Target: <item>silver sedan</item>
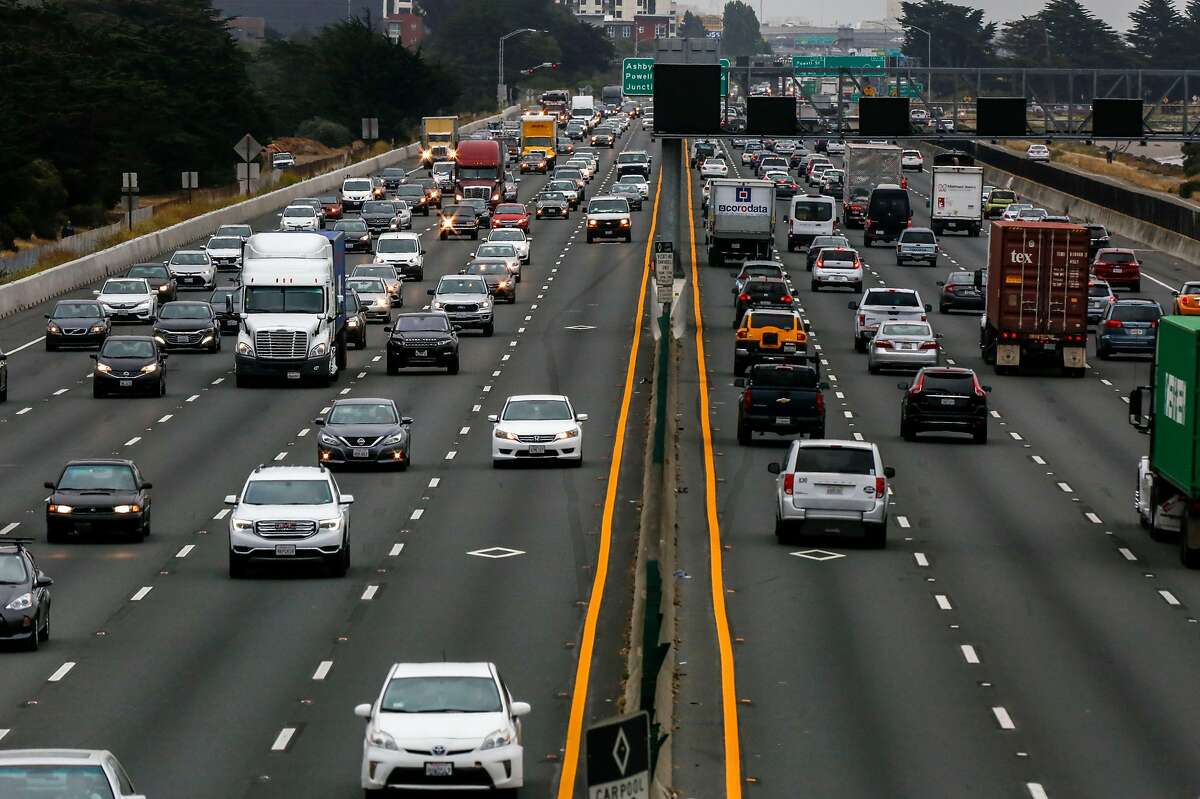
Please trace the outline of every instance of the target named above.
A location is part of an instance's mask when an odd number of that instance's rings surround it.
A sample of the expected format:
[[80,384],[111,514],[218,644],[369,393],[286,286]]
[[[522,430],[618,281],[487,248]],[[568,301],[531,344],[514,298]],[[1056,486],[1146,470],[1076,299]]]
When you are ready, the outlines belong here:
[[928,322],[912,321],[883,322],[868,348],[868,371],[876,375],[883,369],[918,369],[928,366],[938,366],[940,361],[940,350],[937,338]]

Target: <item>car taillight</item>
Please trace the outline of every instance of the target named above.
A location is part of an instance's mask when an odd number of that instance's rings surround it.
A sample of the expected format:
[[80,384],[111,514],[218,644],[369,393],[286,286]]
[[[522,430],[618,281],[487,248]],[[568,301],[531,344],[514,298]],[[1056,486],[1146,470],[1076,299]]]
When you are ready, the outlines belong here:
[[1123,326],[1122,321],[1115,319],[1110,319],[1105,321],[1105,327],[1110,328],[1122,328]]
[[861,326],[865,324],[865,314],[860,313],[858,317],[858,322]]
[[817,411],[823,413],[825,410],[825,402],[823,394],[819,391],[815,394],[815,407]]
[[738,302],[745,302],[751,299],[750,295],[744,292],[738,296]]
[[948,293],[953,293],[954,287],[953,285],[948,284],[943,287],[943,293],[950,294]]
[[824,263],[823,259],[818,258],[818,259],[815,263],[815,267],[818,268],[824,268]]
[[885,479],[882,475],[875,478],[875,498],[882,498],[884,495],[886,490]]
[[806,343],[807,339],[807,333],[802,330],[797,332],[796,337],[796,342],[800,344]]
[[920,318],[921,321],[927,321],[927,315],[923,314],[922,314]]
[[744,411],[748,411],[752,408],[752,403],[751,392],[748,390],[743,393],[742,402]]
[[910,388],[908,393],[916,395],[922,392],[925,379],[925,375],[923,371]]
[[1156,328],[1157,326],[1157,320],[1152,320],[1150,323],[1151,328]]
[[977,376],[973,377],[974,389],[975,395],[978,397],[986,397],[986,393],[981,385],[978,380]]
[[793,301],[793,297],[790,295],[784,295],[780,297],[780,301],[785,304],[791,304]]
[[929,341],[927,342],[922,342],[919,347],[919,349],[924,350],[934,350],[938,349],[939,344],[935,341]]
[[794,490],[794,474],[790,473],[784,474],[784,491],[785,495],[792,495]]
[[868,216],[864,221],[865,226],[869,229],[872,225],[872,221]]
[[744,339],[748,337],[748,330],[744,329],[740,329],[736,331],[736,339]]
[[872,346],[873,346],[879,349],[891,349],[894,345],[892,340],[876,338],[872,340]]

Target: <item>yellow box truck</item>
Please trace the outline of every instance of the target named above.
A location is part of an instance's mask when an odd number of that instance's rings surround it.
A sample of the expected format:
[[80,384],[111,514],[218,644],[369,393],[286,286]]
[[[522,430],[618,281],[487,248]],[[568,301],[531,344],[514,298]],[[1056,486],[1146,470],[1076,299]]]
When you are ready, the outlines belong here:
[[556,117],[544,114],[528,114],[521,117],[521,156],[526,155],[533,150],[540,150],[545,151],[549,169],[554,169],[556,154],[555,154],[557,131],[557,122]]
[[423,117],[422,122],[420,163],[424,167],[429,170],[436,161],[454,161],[459,138],[458,133],[458,116],[444,116],[442,117]]

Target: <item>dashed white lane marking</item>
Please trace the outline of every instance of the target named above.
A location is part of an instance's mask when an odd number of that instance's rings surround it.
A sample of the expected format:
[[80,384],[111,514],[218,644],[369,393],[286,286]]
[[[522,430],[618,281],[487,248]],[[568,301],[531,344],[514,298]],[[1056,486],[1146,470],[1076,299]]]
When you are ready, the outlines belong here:
[[452,460],[457,456],[457,451],[453,450],[447,452],[444,459],[447,460]]
[[1031,783],[1026,783],[1026,787],[1029,792],[1032,799],[1049,799],[1048,795],[1043,786],[1039,783]]
[[1074,493],[1072,487],[1068,483],[1064,482],[1058,482],[1057,485],[1064,493]]
[[331,406],[326,406],[321,409],[319,413],[322,415],[327,414],[331,410]]
[[1100,382],[1103,384],[1107,386],[1112,386],[1112,382],[1107,379],[1101,377]]
[[130,601],[137,602],[143,599],[153,590],[153,586],[143,586],[130,597]]
[[1095,524],[1103,524],[1102,520],[1099,516],[1092,512],[1088,512],[1084,515],[1089,521]]
[[0,528],[0,535],[6,535],[16,529],[20,524],[20,522],[13,522],[6,525],[2,528]]
[[482,389],[484,393],[489,393],[492,389],[492,385],[485,385]]
[[1037,455],[1033,455],[1032,460],[1037,464],[1041,465],[1045,465],[1046,461],[1042,457]]
[[517,332],[519,333],[517,334],[523,334],[527,328],[523,327],[519,327]]
[[10,729],[5,728],[0,730],[0,742],[10,733]]
[[965,661],[969,664],[980,664],[981,662],[979,657],[973,645],[965,644],[959,646]]
[[506,353],[502,356],[501,361],[504,362],[508,361],[510,359],[511,355]]
[[1019,441],[1023,440],[1022,436],[1016,432],[1010,431],[1009,434],[1012,439]]
[[508,345],[510,348],[515,347],[520,343],[516,340],[510,340]]
[[296,727],[285,727],[279,733],[271,746],[271,751],[285,751],[297,731]]
[[361,600],[366,601],[372,600],[377,594],[380,586],[376,584],[371,584],[366,587],[361,596]]
[[195,394],[190,396],[184,401],[189,403],[193,402],[199,398],[199,394]]
[[914,552],[914,559],[917,565],[921,567],[929,567],[929,561],[927,557],[924,553],[920,552]]
[[333,665],[333,661],[329,660],[325,660],[320,662],[317,668],[312,675],[312,680],[324,680],[329,673]]
[[196,545],[191,544],[187,544],[182,547],[175,555],[176,558],[185,558],[192,552]]
[[492,374],[492,378],[497,377],[501,374],[501,370],[494,370]]
[[953,609],[952,605],[948,597],[943,594],[935,594],[935,600],[939,608],[942,610],[948,611]]
[[221,384],[224,380],[223,376],[218,378],[214,379],[211,383],[211,385],[217,385]]
[[53,672],[48,679],[48,682],[58,682],[64,679],[76,665],[76,662],[72,661],[67,661],[61,665],[58,669]]
[[1000,418],[1001,416],[999,412],[993,409],[994,410],[990,410],[990,415],[994,418]]
[[1014,730],[1016,727],[1011,717],[1006,709],[1002,706],[994,706],[992,710],[997,722],[1002,729],[1009,730]]
[[274,458],[275,461],[281,461],[286,458],[288,453],[285,451],[277,454]]
[[846,419],[850,419],[854,418],[853,415],[852,411],[847,410],[843,410],[843,414]]
[[1158,593],[1168,605],[1175,606],[1180,606],[1181,602],[1175,597],[1173,593],[1168,590],[1163,589],[1159,589]]
[[1130,549],[1123,547],[1119,547],[1118,551],[1126,560],[1131,561],[1136,561],[1137,557]]
[[1122,395],[1121,400],[1127,404],[1129,403],[1129,397],[1127,396],[1123,396]]
[[141,436],[136,436],[124,442],[124,446],[132,446],[136,444],[141,440]]
[[526,315],[524,319],[524,321],[528,322],[531,321],[532,317],[532,315]]
[[854,439],[860,441],[864,440],[864,439],[862,434],[858,432],[854,432],[853,435]]
[[377,355],[372,358],[372,362],[374,363],[380,361],[382,357],[381,355]]
[[459,435],[468,435],[470,431],[470,427],[469,426],[465,426],[465,427],[460,428]]
[[59,396],[64,393],[68,392],[71,389],[67,388],[62,388],[53,392],[53,396]]
[[349,393],[351,389],[348,387],[342,389],[339,393],[339,395],[343,395],[343,396]]
[[25,407],[18,411],[17,411],[15,415],[20,416],[28,413],[32,411],[32,407]]
[[420,508],[413,510],[410,516],[410,520],[418,520],[422,518],[424,510]]
[[477,404],[472,406],[472,412],[474,413],[478,413],[481,409],[481,405]]
[[164,423],[168,421],[173,418],[173,414],[166,414],[158,420],[158,423]]
[[367,372],[363,371],[359,372],[356,379],[362,379],[366,377],[367,373]]
[[45,336],[42,336],[9,351],[10,356],[45,340]]
[[223,508],[216,513],[213,517],[214,520],[222,520],[229,514],[231,509],[227,508]]
[[440,478],[436,477],[430,479],[427,488],[436,488],[440,483]]
[[956,362],[954,359],[948,358],[946,359],[947,363],[952,366],[956,366]]
[[391,548],[389,552],[389,557],[394,557],[399,556],[402,552],[404,548],[405,544],[403,543],[395,543]]
[[304,428],[298,431],[297,437],[301,438],[307,436],[310,431],[310,428]]
[[839,399],[844,399],[845,397],[844,393],[840,391],[835,391],[835,396]]
[[910,522],[906,516],[901,515],[897,517],[897,521],[900,527],[906,529],[910,528]]

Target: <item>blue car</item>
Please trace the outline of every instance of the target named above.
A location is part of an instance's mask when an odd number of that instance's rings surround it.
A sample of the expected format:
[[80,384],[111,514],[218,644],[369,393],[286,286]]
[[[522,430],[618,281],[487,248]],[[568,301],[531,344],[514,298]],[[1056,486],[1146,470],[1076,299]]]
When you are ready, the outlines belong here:
[[1096,351],[1098,359],[1105,360],[1118,353],[1153,354],[1156,344],[1158,321],[1163,315],[1163,310],[1157,301],[1145,299],[1121,299],[1108,305],[1097,326],[1096,341]]

